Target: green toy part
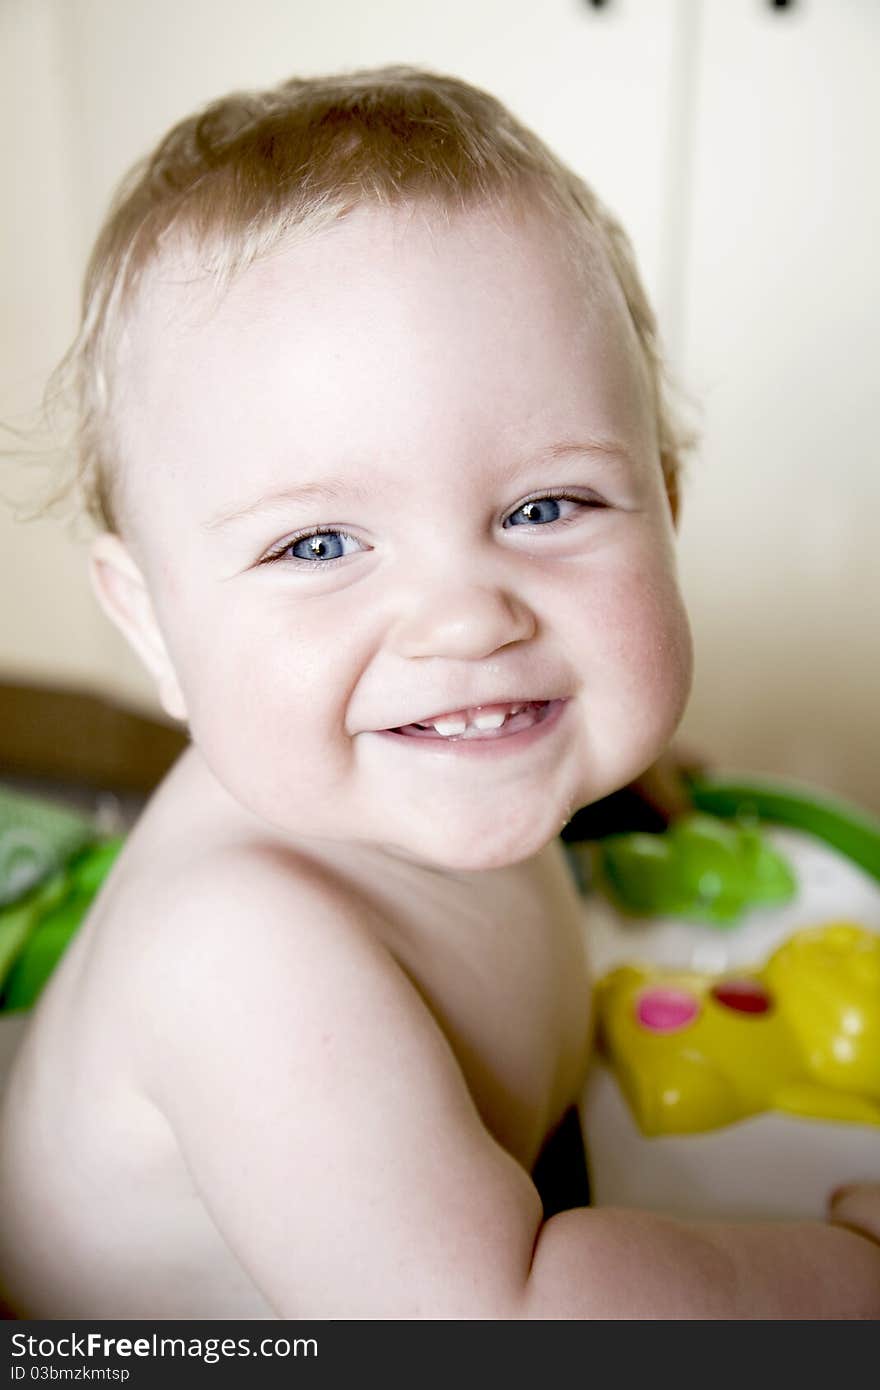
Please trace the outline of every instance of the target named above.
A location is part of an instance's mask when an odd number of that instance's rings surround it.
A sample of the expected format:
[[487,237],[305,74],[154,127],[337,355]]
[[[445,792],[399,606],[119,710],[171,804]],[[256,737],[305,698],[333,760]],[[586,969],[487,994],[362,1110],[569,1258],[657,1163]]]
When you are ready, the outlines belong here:
[[753,823],[758,820],[802,830],[825,842],[880,881],[880,820],[854,805],[793,780],[779,779],[745,778],[717,773],[690,780],[689,790],[693,803],[699,810],[721,817],[736,818],[742,823]]
[[625,912],[636,915],[661,915],[725,926],[733,925],[748,908],[781,904],[790,900],[796,891],[796,878],[784,858],[768,846],[755,828],[727,823],[713,816],[697,812],[680,817],[664,834],[637,833],[611,836],[599,842],[601,874],[611,894]]
[[598,842],[600,867],[605,886],[624,912],[639,915],[663,915],[725,926],[733,924],[747,909],[787,902],[795,891],[795,878],[784,858],[761,839],[759,826],[773,824],[799,830],[818,838],[880,881],[880,821],[856,806],[796,781],[714,774],[689,780],[688,788],[695,812],[680,818],[663,834],[612,835]]

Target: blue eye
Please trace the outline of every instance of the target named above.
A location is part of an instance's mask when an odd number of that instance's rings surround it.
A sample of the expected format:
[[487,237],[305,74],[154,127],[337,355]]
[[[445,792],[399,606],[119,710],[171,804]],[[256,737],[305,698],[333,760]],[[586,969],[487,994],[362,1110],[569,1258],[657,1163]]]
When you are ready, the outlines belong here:
[[[524,504],[511,514],[509,520],[511,525],[521,525],[527,522],[537,522],[541,524],[546,524],[558,520],[560,515],[559,499],[552,497],[546,497],[532,500]],[[523,518],[518,520],[517,516]]]
[[[290,545],[289,550],[294,557],[299,559],[324,561],[339,558],[344,552],[344,546],[342,532],[320,532],[301,538]],[[298,547],[306,547],[306,553],[298,554]]]
[[265,557],[267,561],[280,560],[288,556],[296,562],[317,567],[326,567],[343,558],[352,551],[344,549],[346,540],[357,546],[359,543],[346,533],[332,528],[317,528],[297,537],[287,539]]
[[[601,508],[606,505],[598,499],[588,499],[576,497],[563,492],[553,492],[531,499],[520,505],[507,519],[506,525],[519,526],[526,524],[550,525],[555,523],[564,524],[576,520],[578,512],[584,508]],[[565,501],[574,503],[578,510],[573,514],[562,517],[559,504]]]

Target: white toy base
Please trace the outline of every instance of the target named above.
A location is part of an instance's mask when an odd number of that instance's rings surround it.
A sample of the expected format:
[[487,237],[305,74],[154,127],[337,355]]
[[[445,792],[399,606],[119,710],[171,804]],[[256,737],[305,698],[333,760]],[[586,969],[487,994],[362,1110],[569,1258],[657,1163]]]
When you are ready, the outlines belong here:
[[615,1078],[603,1064],[596,1061],[589,1076],[581,1112],[587,1148],[592,1199],[597,1206],[637,1207],[671,1215],[725,1219],[823,1219],[828,1194],[843,1181],[880,1179],[880,1127],[816,1121],[774,1113],[761,1114],[727,1127],[699,1134],[645,1138],[638,1129]]

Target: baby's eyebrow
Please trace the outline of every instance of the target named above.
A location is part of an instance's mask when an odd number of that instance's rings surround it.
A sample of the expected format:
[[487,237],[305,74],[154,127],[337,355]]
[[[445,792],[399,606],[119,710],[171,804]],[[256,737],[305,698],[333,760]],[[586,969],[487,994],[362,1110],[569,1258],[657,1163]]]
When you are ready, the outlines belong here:
[[[342,478],[331,478],[320,482],[311,482],[265,494],[250,502],[229,512],[220,514],[202,524],[202,529],[210,533],[219,532],[231,525],[254,516],[310,501],[337,502],[346,499],[363,502],[380,496],[395,486],[394,479],[364,485]],[[573,455],[599,456],[605,461],[618,468],[630,462],[631,455],[622,445],[612,440],[594,439],[587,441],[561,441],[518,457],[512,456],[497,472],[497,481],[508,484],[531,468]]]
[[374,484],[367,486],[358,485],[342,479],[329,479],[323,482],[308,483],[266,494],[230,512],[218,515],[202,524],[202,529],[210,533],[218,532],[232,524],[258,514],[313,500],[335,502],[347,497],[357,501],[365,501],[379,494],[383,489]]

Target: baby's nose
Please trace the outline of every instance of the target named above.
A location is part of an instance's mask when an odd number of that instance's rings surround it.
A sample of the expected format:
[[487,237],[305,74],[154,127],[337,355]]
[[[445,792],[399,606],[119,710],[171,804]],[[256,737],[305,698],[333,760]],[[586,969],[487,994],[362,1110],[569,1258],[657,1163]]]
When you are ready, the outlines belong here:
[[399,654],[406,657],[443,656],[464,659],[482,659],[508,644],[531,639],[537,628],[537,620],[531,608],[518,596],[501,588],[467,585],[454,587],[439,586],[423,593],[394,630],[392,641]]

